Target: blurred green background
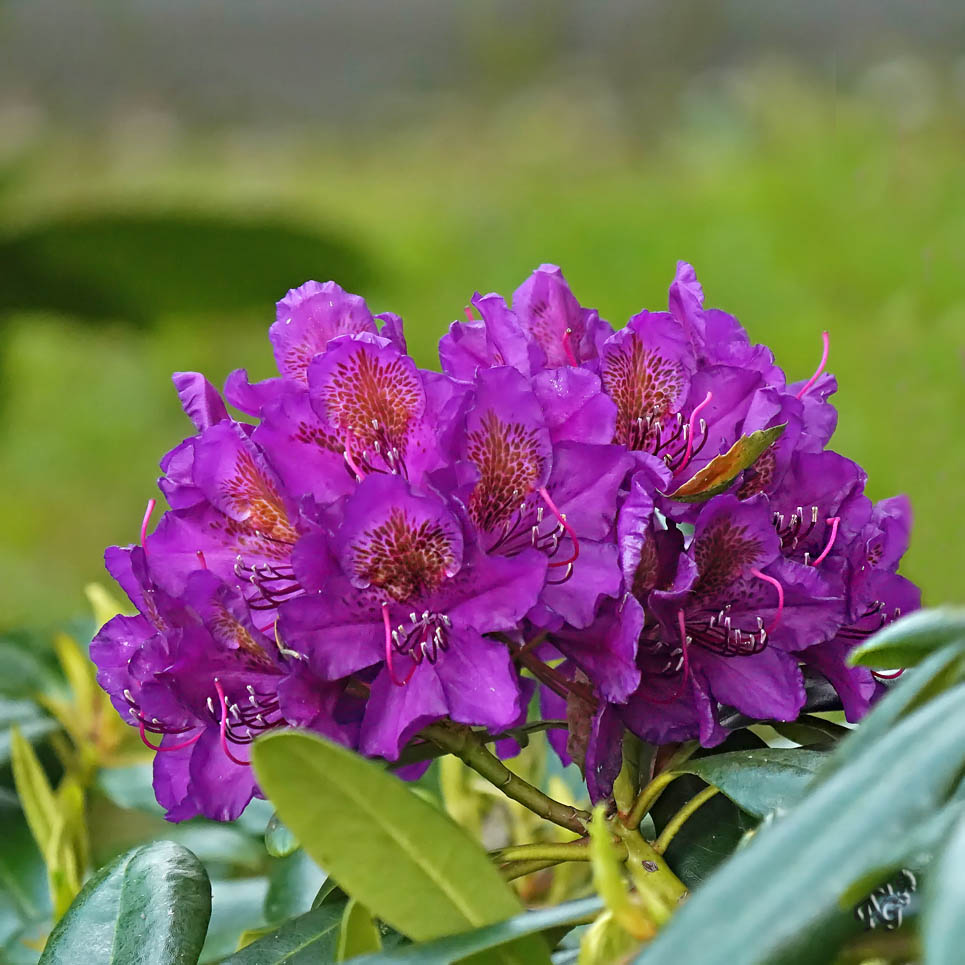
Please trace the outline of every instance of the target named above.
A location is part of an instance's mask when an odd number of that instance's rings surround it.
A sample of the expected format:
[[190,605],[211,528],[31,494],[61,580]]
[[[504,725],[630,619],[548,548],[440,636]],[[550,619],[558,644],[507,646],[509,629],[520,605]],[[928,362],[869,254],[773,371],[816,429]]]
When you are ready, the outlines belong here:
[[841,384],[836,448],[866,465],[875,498],[906,491],[915,503],[916,529],[904,572],[924,586],[926,601],[964,600],[961,490],[965,472],[965,84],[962,4],[877,2],[782,4],[738,2],[404,3],[115,2],[88,6],[35,0],[0,4],[0,626],[48,626],[84,612],[83,585],[102,576],[103,546],[135,540],[161,455],[189,431],[168,379],[172,370],[200,369],[218,385],[235,366],[261,378],[273,368],[266,333],[276,299],[307,278],[334,279],[366,296],[373,311],[399,311],[417,360],[434,365],[436,341],[475,290],[509,293],[542,261],[560,263],[579,299],[618,325],[641,307],[662,308],[678,257],[695,263],[710,304],[735,312],[757,340],[770,342],[792,379],[809,376],[819,359],[822,329],[831,330],[831,365]]

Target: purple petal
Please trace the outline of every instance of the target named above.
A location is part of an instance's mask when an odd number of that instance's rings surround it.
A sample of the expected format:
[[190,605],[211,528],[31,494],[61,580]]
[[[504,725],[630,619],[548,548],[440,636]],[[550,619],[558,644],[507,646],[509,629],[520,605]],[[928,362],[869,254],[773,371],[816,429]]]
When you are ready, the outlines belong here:
[[203,430],[220,421],[229,418],[227,411],[219,393],[203,375],[193,372],[175,372],[172,377],[176,389],[185,412],[199,431]]

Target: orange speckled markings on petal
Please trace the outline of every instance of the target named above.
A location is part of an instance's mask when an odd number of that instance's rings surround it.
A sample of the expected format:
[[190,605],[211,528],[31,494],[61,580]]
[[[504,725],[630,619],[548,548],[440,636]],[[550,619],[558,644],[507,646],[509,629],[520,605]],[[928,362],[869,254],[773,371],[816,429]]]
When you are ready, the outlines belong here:
[[237,459],[235,475],[225,483],[224,491],[234,510],[245,517],[242,529],[250,532],[255,530],[274,540],[285,543],[294,543],[298,536],[288,518],[281,495],[273,482],[260,471],[249,452],[242,451]]
[[429,519],[416,524],[401,509],[393,509],[385,522],[365,532],[352,547],[354,567],[359,577],[389,594],[396,601],[403,602],[417,595],[432,592],[441,584],[455,564],[451,538],[440,523]]
[[754,562],[761,550],[761,543],[756,537],[748,535],[745,526],[736,525],[727,517],[720,517],[710,522],[695,545],[695,558],[699,575],[694,591],[699,596],[712,598],[732,586],[746,568]]
[[349,312],[330,331],[322,327],[312,327],[303,341],[288,345],[285,349],[281,364],[281,368],[284,374],[305,385],[308,384],[307,370],[314,357],[324,351],[330,340],[339,336],[370,331],[370,324],[364,319],[354,320]]
[[537,431],[518,423],[507,423],[500,420],[493,411],[489,411],[482,418],[481,427],[468,434],[467,457],[479,470],[481,477],[470,497],[469,512],[476,525],[487,531],[508,521],[537,483],[543,473],[545,463]]
[[638,419],[660,418],[671,413],[686,386],[685,374],[671,361],[665,358],[656,349],[646,349],[638,336],[632,335],[622,347],[607,354],[603,364],[602,379],[605,389],[617,405],[618,415],[614,440],[628,446],[637,433],[636,424]]
[[229,648],[237,646],[238,650],[252,661],[256,665],[267,667],[273,667],[272,663],[262,647],[257,644],[247,629],[222,606],[217,606],[218,613],[211,626],[212,636],[220,643]]
[[325,402],[330,421],[341,430],[350,432],[363,448],[370,448],[375,442],[395,448],[404,454],[406,440],[412,424],[422,413],[424,406],[423,389],[417,375],[401,356],[384,362],[365,350],[361,350],[337,365],[325,393]]

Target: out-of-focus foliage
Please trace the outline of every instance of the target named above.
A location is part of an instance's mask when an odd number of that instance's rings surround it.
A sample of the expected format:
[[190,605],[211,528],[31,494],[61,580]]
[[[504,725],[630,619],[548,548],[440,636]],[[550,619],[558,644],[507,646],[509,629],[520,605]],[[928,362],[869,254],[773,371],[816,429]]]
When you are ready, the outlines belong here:
[[80,611],[78,586],[99,576],[103,545],[132,540],[157,471],[156,457],[185,434],[166,372],[202,368],[218,383],[232,366],[247,364],[253,378],[270,374],[261,348],[276,298],[309,276],[358,288],[375,310],[400,310],[417,361],[429,364],[440,328],[461,313],[474,287],[511,292],[540,261],[559,262],[578,297],[618,324],[644,305],[659,305],[678,257],[696,264],[711,304],[738,305],[751,335],[772,345],[792,376],[810,375],[821,352],[820,331],[831,331],[831,369],[841,377],[841,431],[833,444],[869,469],[871,497],[906,491],[917,517],[906,570],[930,602],[962,600],[961,584],[942,560],[951,558],[959,540],[965,451],[956,415],[965,410],[965,302],[961,287],[965,197],[959,188],[965,133],[952,84],[940,85],[914,123],[887,107],[868,82],[856,80],[833,90],[773,65],[734,71],[718,84],[697,83],[668,103],[665,118],[642,130],[623,125],[589,90],[532,92],[494,109],[460,102],[417,127],[390,125],[376,133],[277,133],[262,137],[179,131],[147,150],[136,138],[107,140],[52,131],[30,142],[11,160],[0,196],[1,271],[3,408],[0,417],[0,627],[48,622]]

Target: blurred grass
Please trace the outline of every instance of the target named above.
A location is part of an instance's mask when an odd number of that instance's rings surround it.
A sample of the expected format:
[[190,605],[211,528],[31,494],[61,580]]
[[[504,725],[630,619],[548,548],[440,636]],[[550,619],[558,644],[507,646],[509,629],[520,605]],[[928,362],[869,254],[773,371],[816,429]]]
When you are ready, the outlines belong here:
[[373,311],[395,310],[405,317],[410,347],[421,364],[434,364],[434,344],[476,288],[508,294],[543,260],[561,264],[579,299],[619,325],[640,307],[661,308],[678,257],[694,262],[710,303],[737,313],[755,339],[769,342],[792,379],[810,375],[820,354],[820,331],[830,329],[841,422],[833,446],[866,466],[874,498],[907,491],[915,505],[916,527],[904,572],[923,585],[927,601],[964,600],[961,493],[965,470],[965,200],[961,171],[965,131],[955,105],[942,105],[929,122],[905,129],[861,100],[833,95],[776,73],[757,75],[737,114],[727,117],[713,104],[689,108],[658,134],[630,137],[592,106],[551,96],[518,103],[509,115],[464,111],[425,129],[369,137],[265,139],[196,136],[153,154],[89,139],[49,138],[20,160],[0,199],[0,230],[9,243],[44,236],[46,265],[98,263],[95,241],[71,249],[50,227],[79,218],[104,217],[133,224],[158,215],[271,224],[320,241],[314,269],[299,255],[283,285],[270,292],[245,282],[259,264],[270,281],[291,254],[271,244],[238,260],[244,298],[196,299],[150,280],[158,264],[203,287],[212,259],[130,242],[104,317],[37,297],[29,310],[8,311],[2,324],[0,442],[0,625],[49,623],[83,611],[82,584],[100,576],[103,546],[133,540],[162,455],[188,431],[168,379],[174,369],[203,369],[217,384],[236,366],[260,378],[272,370],[266,330],[284,287],[356,271]]

